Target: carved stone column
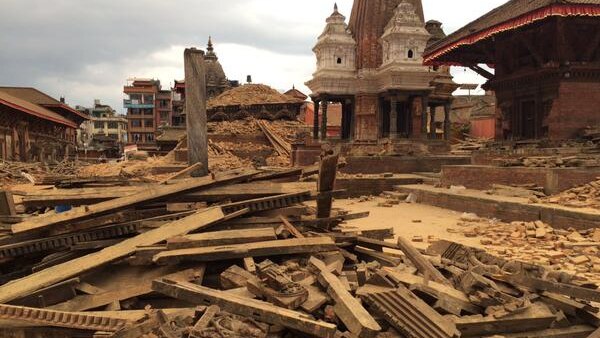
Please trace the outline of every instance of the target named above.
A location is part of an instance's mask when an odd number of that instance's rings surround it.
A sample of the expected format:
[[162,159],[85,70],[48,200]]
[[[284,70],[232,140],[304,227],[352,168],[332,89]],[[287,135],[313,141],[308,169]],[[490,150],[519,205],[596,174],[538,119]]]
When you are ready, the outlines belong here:
[[430,112],[429,135],[430,139],[436,139],[436,108],[435,106],[431,106],[430,108]]
[[423,138],[427,138],[427,109],[429,105],[429,99],[427,95],[426,94],[421,97],[422,108],[421,119],[421,137]]
[[398,103],[396,98],[392,97],[390,101],[390,114],[389,118],[390,130],[389,135],[390,139],[396,139],[398,135],[398,130],[397,126],[398,122]]
[[313,99],[314,107],[314,112],[313,131],[313,139],[318,141],[319,137],[319,113],[320,101],[318,100]]
[[445,118],[444,116],[444,137],[445,141],[450,139],[451,127],[450,115],[451,109],[451,103],[448,103],[444,105]]
[[328,104],[327,100],[324,100],[323,103],[323,108],[321,126],[321,140],[326,140],[327,138],[327,116]]

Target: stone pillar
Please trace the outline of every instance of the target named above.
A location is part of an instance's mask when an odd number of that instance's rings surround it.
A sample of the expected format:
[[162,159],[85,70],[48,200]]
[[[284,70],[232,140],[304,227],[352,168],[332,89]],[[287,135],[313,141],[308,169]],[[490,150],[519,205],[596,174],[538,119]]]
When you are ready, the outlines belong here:
[[429,99],[427,95],[423,95],[421,98],[422,107],[421,112],[421,137],[423,138],[427,138],[427,109],[429,105]]
[[313,100],[314,104],[314,112],[313,131],[313,139],[318,141],[319,137],[319,115],[320,101],[318,100]]
[[203,166],[190,174],[195,177],[207,176],[209,172],[208,168],[208,141],[207,122],[206,99],[206,68],[204,60],[204,52],[194,48],[184,50],[185,89],[186,91],[185,108],[187,121],[186,125],[188,150],[188,162],[189,166],[199,163]]
[[430,122],[429,126],[430,130],[429,136],[430,134],[430,139],[436,139],[436,107],[434,106],[430,106]]
[[392,97],[390,101],[390,120],[389,118],[390,130],[389,135],[390,139],[394,139],[398,138],[398,130],[397,126],[398,122],[398,105],[396,97]]
[[323,108],[321,126],[321,140],[326,140],[327,138],[327,116],[328,104],[327,100],[324,100],[323,103]]
[[451,103],[448,103],[444,105],[444,111],[445,115],[444,120],[444,139],[446,140],[450,140],[451,126],[450,116],[451,108]]

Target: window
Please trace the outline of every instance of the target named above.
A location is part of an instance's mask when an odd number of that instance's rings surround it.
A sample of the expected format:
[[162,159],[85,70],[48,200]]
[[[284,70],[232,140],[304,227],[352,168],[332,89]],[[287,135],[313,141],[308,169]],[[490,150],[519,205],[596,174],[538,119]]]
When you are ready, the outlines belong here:
[[146,127],[150,127],[150,128],[154,126],[154,121],[151,119],[147,119],[145,120],[144,121],[144,126]]
[[141,121],[142,120],[137,119],[133,119],[129,121],[131,121],[131,126],[134,127],[140,127],[142,126]]
[[94,128],[97,129],[104,129],[104,122],[100,121],[95,121],[94,124]]
[[144,104],[153,104],[154,98],[154,96],[152,95],[144,95]]
[[413,59],[414,55],[414,53],[412,49],[411,48],[408,52],[408,57],[409,59]]
[[161,121],[168,121],[169,119],[169,112],[160,112],[160,117]]
[[130,100],[134,101],[141,102],[141,98],[142,98],[141,94],[131,94],[129,95],[130,99]]
[[150,134],[146,134],[146,142],[153,142],[154,140],[154,134],[148,133]]
[[137,133],[133,133],[135,134],[132,134],[132,139],[133,139],[132,141],[136,143],[141,142],[142,140],[142,135]]
[[129,110],[131,116],[132,115],[139,115],[140,113],[140,109],[138,108],[134,108]]
[[337,64],[342,64],[342,58],[339,58],[338,56],[337,60]]
[[108,134],[108,137],[115,140],[118,140],[118,134]]
[[149,116],[153,115],[153,110],[151,109],[143,109],[142,112],[143,110],[143,115],[151,115]]
[[118,127],[118,126],[117,122],[113,121],[109,122],[108,123],[108,128],[111,129],[117,129]]

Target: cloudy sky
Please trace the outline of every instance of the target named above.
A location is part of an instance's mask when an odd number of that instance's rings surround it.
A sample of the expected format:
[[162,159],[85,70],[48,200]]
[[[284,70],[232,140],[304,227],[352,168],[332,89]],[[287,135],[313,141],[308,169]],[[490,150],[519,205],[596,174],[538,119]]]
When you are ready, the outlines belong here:
[[[303,83],[309,79],[316,65],[311,50],[324,25],[324,20],[331,14],[334,1],[314,0],[78,0],[0,0],[0,86],[34,86],[56,97],[65,96],[69,105],[90,105],[96,97],[122,111],[122,87],[130,77],[158,77],[166,88],[176,79],[183,79],[183,49],[194,46],[204,48],[209,35],[212,35],[217,54],[229,78],[243,80],[251,73],[254,82],[265,83],[277,89],[289,89],[293,85],[302,90],[307,90]],[[448,34],[507,0],[423,0],[426,18],[442,21]],[[481,78],[461,68],[452,70],[458,83],[482,82]],[[341,12],[349,18],[352,0],[337,0]]]

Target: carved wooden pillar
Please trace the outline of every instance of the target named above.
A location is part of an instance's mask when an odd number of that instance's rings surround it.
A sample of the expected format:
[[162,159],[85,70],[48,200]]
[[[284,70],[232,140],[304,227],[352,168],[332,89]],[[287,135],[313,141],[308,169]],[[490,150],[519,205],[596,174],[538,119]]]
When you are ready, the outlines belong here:
[[436,107],[434,106],[430,106],[430,113],[429,134],[430,139],[436,139]]
[[427,109],[429,105],[429,99],[427,95],[423,95],[421,98],[422,107],[421,114],[421,137],[426,138],[427,138]]
[[313,139],[318,141],[319,137],[319,115],[320,101],[318,100],[313,100],[314,104],[314,112],[313,131]]
[[326,140],[327,138],[327,118],[328,102],[329,101],[325,100],[323,102],[323,108],[321,126],[321,140]]
[[450,115],[451,109],[451,103],[446,103],[444,106],[444,114],[445,112],[444,119],[444,137],[445,141],[450,139],[451,127]]
[[397,129],[398,121],[398,105],[397,98],[393,96],[390,100],[390,114],[389,118],[390,130],[389,135],[390,139],[393,139],[398,138],[398,127]]

